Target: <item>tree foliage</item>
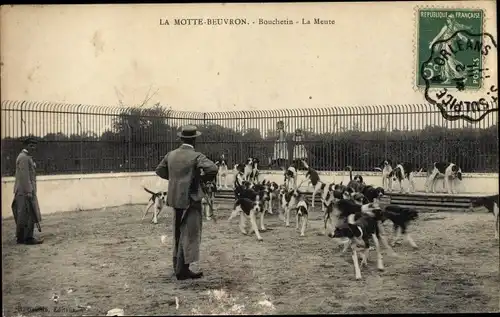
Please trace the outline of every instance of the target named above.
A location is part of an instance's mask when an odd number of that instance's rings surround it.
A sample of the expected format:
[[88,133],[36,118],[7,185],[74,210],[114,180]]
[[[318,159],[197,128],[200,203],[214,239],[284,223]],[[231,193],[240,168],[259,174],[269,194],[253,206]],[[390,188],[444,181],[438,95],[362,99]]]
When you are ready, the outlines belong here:
[[[243,161],[248,157],[257,157],[265,169],[273,154],[276,131],[268,130],[265,139],[259,129],[248,129],[242,132],[210,122],[171,118],[169,111],[157,105],[151,108],[135,108],[127,109],[117,116],[110,128],[100,135],[88,130],[80,135],[48,134],[40,138],[38,147],[34,155],[39,175],[136,171],[152,171],[166,153],[179,145],[177,134],[180,124],[195,123],[203,134],[197,144],[197,149],[214,160],[224,153],[230,165]],[[422,130],[410,131],[378,131],[364,132],[359,129],[343,129],[338,133],[315,133],[311,131],[304,131],[304,143],[309,156],[309,164],[318,170],[344,170],[348,164],[357,170],[372,170],[386,158],[390,158],[394,162],[405,161],[414,163],[417,167],[428,168],[435,161],[453,161],[460,165],[464,172],[498,172],[498,147],[497,124],[486,129],[474,129],[470,127],[462,129],[448,129],[443,127],[429,126]],[[2,143],[2,176],[12,176],[15,171],[15,160],[22,148],[20,138],[3,138]],[[290,156],[293,148],[292,133],[287,136]]]

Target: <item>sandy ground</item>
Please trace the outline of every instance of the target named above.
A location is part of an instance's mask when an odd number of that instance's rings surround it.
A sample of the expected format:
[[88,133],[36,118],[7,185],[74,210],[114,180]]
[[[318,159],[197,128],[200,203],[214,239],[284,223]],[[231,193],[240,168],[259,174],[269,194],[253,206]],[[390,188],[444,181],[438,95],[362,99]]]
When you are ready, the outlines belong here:
[[[258,243],[254,235],[244,236],[238,231],[238,218],[228,224],[229,205],[220,205],[218,224],[204,222],[201,260],[198,267],[206,273],[202,280],[178,282],[172,277],[171,260],[171,213],[163,213],[157,225],[141,220],[143,206],[131,206],[101,210],[45,215],[43,226],[45,244],[37,246],[15,245],[13,219],[2,223],[3,293],[4,316],[38,316],[105,315],[111,308],[122,308],[127,315],[204,314],[392,313],[417,313],[488,312],[499,311],[499,242],[494,240],[494,217],[481,210],[474,213],[422,213],[419,219],[410,229],[420,249],[415,251],[407,244],[395,247],[401,258],[384,255],[385,273],[376,270],[375,253],[371,252],[368,268],[362,269],[363,279],[356,282],[350,253],[341,254],[336,241],[320,235],[320,212],[312,212],[312,221],[305,237],[299,237],[294,225],[287,229],[277,217],[271,215],[266,218],[269,230],[261,234],[265,241]],[[159,237],[164,234],[169,236],[163,245]],[[54,293],[60,297],[57,303],[50,299]],[[180,304],[176,308],[175,296]]]

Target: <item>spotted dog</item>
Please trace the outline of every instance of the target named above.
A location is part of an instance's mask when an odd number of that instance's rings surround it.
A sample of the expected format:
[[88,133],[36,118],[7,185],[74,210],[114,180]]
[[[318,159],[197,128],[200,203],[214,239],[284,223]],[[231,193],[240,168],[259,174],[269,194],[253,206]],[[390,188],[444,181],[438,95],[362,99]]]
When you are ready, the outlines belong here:
[[297,171],[296,169],[293,165],[289,167],[288,168],[284,173],[284,183],[287,189],[288,190],[297,188]]
[[383,211],[383,218],[382,223],[387,219],[392,220],[395,237],[390,245],[394,247],[397,243],[398,245],[401,234],[404,235],[412,248],[417,249],[418,247],[408,232],[407,233],[408,226],[410,223],[418,218],[418,212],[411,208],[406,208],[396,205],[387,205]]
[[432,170],[426,182],[425,187],[427,193],[431,188],[433,193],[437,192],[436,191],[435,186],[438,178],[444,178],[444,189],[450,194],[457,194],[456,186],[456,182],[462,180],[462,173],[461,168],[457,165],[453,163],[447,162],[434,162]]
[[215,162],[215,163],[218,167],[217,182],[217,188],[221,189],[223,187],[227,189],[228,187],[227,183],[228,169],[227,162],[223,154],[220,159]]
[[392,186],[393,174],[392,161],[390,160],[384,160],[381,165],[381,167],[377,167],[374,169],[379,170],[382,172],[382,188],[386,191],[392,191]]
[[285,226],[288,227],[290,226],[290,214],[292,209],[296,209],[298,201],[299,198],[301,194],[298,189],[293,189],[286,191],[286,192],[282,197],[282,204],[284,211],[284,216]]
[[299,228],[300,223],[301,227],[300,236],[305,236],[305,231],[307,227],[308,223],[308,216],[309,204],[304,194],[303,193],[299,193],[299,197],[297,199],[298,201],[296,207],[297,210],[296,215],[296,227],[297,231]]
[[326,184],[321,181],[318,172],[314,169],[309,166],[306,161],[302,160],[302,162],[304,166],[307,170],[305,177],[313,187],[314,188],[312,194],[311,206],[314,208],[315,204],[315,198],[316,194],[322,192],[320,191],[325,189]]
[[266,198],[266,194],[264,190],[258,186],[254,186],[256,190],[248,188],[241,189],[239,196],[234,204],[234,208],[228,220],[230,221],[237,216],[240,215],[240,222],[239,227],[241,232],[246,235],[247,234],[246,227],[246,219],[250,219],[251,226],[258,240],[262,241],[263,239],[260,234],[256,218],[260,213],[260,222],[261,230],[265,231],[266,229],[264,225],[264,214],[263,205]]
[[251,178],[253,170],[253,163],[254,159],[250,157],[249,157],[244,165],[244,168],[243,177],[246,181],[250,181],[252,180]]
[[[273,198],[277,198],[276,197],[280,198],[278,190],[279,190],[279,186],[276,182],[266,181],[268,180],[263,180],[261,184],[265,186],[266,186],[267,189],[269,194],[269,200],[265,202],[265,209],[269,214],[273,214]],[[280,201],[279,198],[278,201]]]
[[214,215],[214,202],[215,198],[216,186],[214,183],[209,181],[210,182],[202,183],[202,190],[204,194],[201,201],[202,205],[203,214],[204,214],[207,220],[211,220]]
[[[403,162],[398,164],[393,171],[394,178],[398,182],[401,194],[404,190],[403,185],[403,181],[407,181],[408,185],[406,193],[415,192],[415,185],[414,178],[417,171],[413,164],[407,162]],[[419,171],[418,172],[422,172],[422,169]]]
[[499,240],[500,225],[499,202],[499,195],[498,194],[492,196],[473,199],[471,203],[472,207],[485,207],[488,211],[489,212],[493,213],[495,220],[495,238]]
[[[332,230],[336,224],[337,216],[336,209],[334,209],[334,204],[336,200],[335,193],[340,193],[334,189],[336,184],[332,183],[325,186],[322,193],[321,200],[323,216],[324,226],[323,231],[323,235],[327,235],[328,224],[330,224],[330,230]],[[341,195],[344,193],[339,194]]]
[[151,207],[154,205],[153,215],[152,222],[157,225],[157,218],[160,213],[166,205],[167,199],[167,194],[169,194],[165,191],[158,192],[156,193],[150,190],[145,187],[143,187],[145,191],[152,195],[151,196],[149,200],[149,203],[145,210],[142,220],[146,217],[146,215]]
[[254,183],[258,183],[259,181],[259,160],[255,158],[253,158],[252,161],[252,170],[250,174],[250,181]]
[[361,192],[363,187],[367,184],[365,184],[363,178],[362,176],[358,174],[353,177],[352,174],[352,167],[350,166],[348,166],[350,179],[349,184],[348,182],[347,187],[349,187],[353,189],[353,190],[357,192]]
[[[354,214],[360,210],[364,212],[367,210],[380,208],[378,202],[370,202],[366,203],[367,201],[366,197],[359,193],[354,193],[349,196],[344,194],[344,198],[336,202],[333,207],[336,211],[337,219],[337,224],[341,224],[346,222],[349,215]],[[397,257],[397,255],[387,241],[386,237],[384,235],[384,231],[382,225],[382,223],[385,219],[382,212],[377,219],[377,236],[379,240],[388,251],[391,256]],[[349,246],[348,244],[344,243],[344,247],[342,252],[345,252]]]
[[352,251],[352,255],[355,271],[355,278],[358,280],[362,278],[358,260],[358,251],[362,251],[361,256],[362,260],[360,265],[366,266],[370,248],[370,238],[373,240],[377,256],[377,267],[380,271],[384,270],[383,258],[380,248],[378,229],[378,223],[382,218],[382,211],[378,205],[373,203],[366,205],[360,206],[348,200],[341,200],[336,205],[343,214],[348,214],[346,221],[335,228],[332,238],[349,238],[349,245]]
[[285,206],[284,202],[286,202],[285,198],[284,198],[287,192],[285,185],[279,185],[278,194],[278,199],[279,205],[278,214],[280,219],[284,221],[285,221],[284,214],[284,210]]

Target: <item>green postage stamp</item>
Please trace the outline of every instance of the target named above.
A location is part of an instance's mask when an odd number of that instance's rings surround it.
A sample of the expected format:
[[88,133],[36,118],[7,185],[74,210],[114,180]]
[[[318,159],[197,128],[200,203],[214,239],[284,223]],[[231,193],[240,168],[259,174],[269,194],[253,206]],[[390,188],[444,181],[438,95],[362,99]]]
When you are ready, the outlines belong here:
[[[451,88],[457,86],[457,80],[462,82],[464,89],[478,89],[482,87],[482,77],[479,71],[477,76],[467,74],[467,70],[472,67],[477,70],[481,70],[482,64],[482,50],[481,43],[477,36],[483,33],[483,23],[484,15],[482,10],[476,9],[442,9],[434,8],[424,9],[418,9],[417,49],[416,82],[418,87],[426,87],[426,82],[432,88]],[[444,57],[441,59],[428,61],[432,54]]]

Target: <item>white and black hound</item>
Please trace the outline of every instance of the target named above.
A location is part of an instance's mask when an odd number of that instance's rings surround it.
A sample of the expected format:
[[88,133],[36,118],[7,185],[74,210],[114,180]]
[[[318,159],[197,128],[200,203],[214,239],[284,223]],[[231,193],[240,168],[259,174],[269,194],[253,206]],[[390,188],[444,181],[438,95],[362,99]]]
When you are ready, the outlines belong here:
[[[412,164],[407,162],[402,162],[404,163],[400,163],[394,168],[393,173],[395,180],[399,183],[400,192],[402,193],[404,189],[403,186],[403,181],[407,181],[408,185],[406,193],[415,192],[415,182],[414,178],[416,173],[417,173],[417,169]],[[422,172],[421,168],[418,172]]]
[[295,167],[294,166],[290,166],[284,173],[284,183],[287,190],[296,189],[297,187],[297,171]]
[[338,225],[331,237],[336,238],[348,238],[348,245],[352,250],[352,257],[355,270],[355,278],[358,280],[362,278],[358,260],[357,252],[362,250],[361,256],[362,258],[361,265],[366,266],[370,248],[370,238],[373,239],[377,256],[377,268],[382,271],[384,267],[382,254],[380,248],[378,229],[378,222],[382,217],[382,211],[379,206],[375,204],[371,204],[360,206],[353,203],[348,200],[342,200],[337,203],[338,208],[344,212],[346,208],[351,210],[348,215],[345,223]]
[[381,167],[377,167],[374,169],[379,170],[382,172],[382,188],[386,191],[392,191],[393,170],[392,165],[392,161],[390,160],[384,160],[381,165]]
[[220,159],[215,162],[215,163],[218,167],[217,182],[217,188],[221,189],[223,187],[227,189],[228,187],[227,183],[228,169],[227,162],[223,154]]
[[279,186],[276,182],[266,181],[268,180],[263,180],[261,184],[262,185],[266,186],[267,189],[269,194],[269,200],[265,202],[265,209],[269,214],[273,214],[273,198],[279,197]]
[[358,174],[356,174],[353,178],[352,173],[352,168],[351,166],[347,166],[347,167],[349,170],[349,176],[350,180],[348,184],[347,183],[347,187],[351,188],[355,191],[357,192],[361,192],[362,187],[365,186],[364,180],[362,176]]
[[282,204],[284,211],[284,216],[285,226],[288,227],[290,226],[290,216],[291,210],[296,209],[297,207],[297,203],[299,202],[299,198],[302,194],[296,188],[286,191],[285,193],[282,197]]
[[296,229],[299,229],[299,225],[301,224],[301,227],[300,236],[305,236],[305,231],[307,227],[308,223],[309,208],[309,204],[304,194],[300,193],[297,204],[296,205],[297,212],[296,213]]
[[317,193],[324,189],[326,185],[320,179],[318,172],[314,169],[309,166],[303,159],[302,162],[304,166],[307,170],[305,177],[309,180],[309,182],[313,187],[311,205],[314,209],[315,203],[315,197]]
[[202,190],[204,194],[204,197],[202,197],[202,202],[201,200],[203,213],[204,214],[207,220],[211,220],[213,216],[214,217],[215,217],[214,212],[214,202],[215,198],[216,186],[213,182],[207,182],[202,184]]
[[157,225],[157,218],[160,213],[166,205],[167,201],[167,194],[169,194],[165,191],[158,192],[156,193],[144,187],[144,190],[150,194],[151,194],[149,201],[150,202],[146,208],[143,216],[142,219],[143,220],[151,207],[154,205],[153,215],[152,222]]
[[253,163],[254,159],[250,157],[249,157],[244,165],[244,169],[243,176],[246,181],[250,181],[252,180],[251,178],[253,170]]
[[254,183],[258,183],[259,181],[259,160],[255,158],[253,158],[252,161],[252,170],[250,174],[250,181],[252,181]]
[[383,218],[382,223],[387,219],[392,220],[395,237],[390,245],[394,246],[399,243],[400,236],[404,235],[412,248],[417,249],[418,247],[412,238],[407,230],[410,223],[418,218],[418,212],[415,210],[410,208],[406,208],[396,205],[386,205],[383,211]]
[[435,186],[438,178],[444,177],[444,187],[448,194],[456,194],[457,192],[456,188],[457,182],[462,180],[462,173],[461,168],[457,165],[453,163],[447,162],[436,162],[433,164],[433,168],[425,184],[427,193],[430,189],[434,194],[436,191]]
[[492,196],[473,199],[471,203],[472,207],[485,207],[488,211],[493,213],[495,220],[495,237],[496,239],[500,239],[499,235],[500,235],[500,224],[499,201],[499,195],[498,194]]
[[231,221],[236,216],[240,215],[240,222],[239,227],[241,232],[246,235],[247,234],[246,227],[246,219],[249,217],[252,229],[255,233],[258,240],[262,241],[263,239],[260,234],[256,219],[257,215],[260,215],[260,224],[262,232],[266,230],[264,223],[264,202],[267,198],[267,194],[260,184],[254,186],[254,188],[258,190],[250,189],[244,189],[240,190],[239,195],[234,205],[234,209],[227,221]]

